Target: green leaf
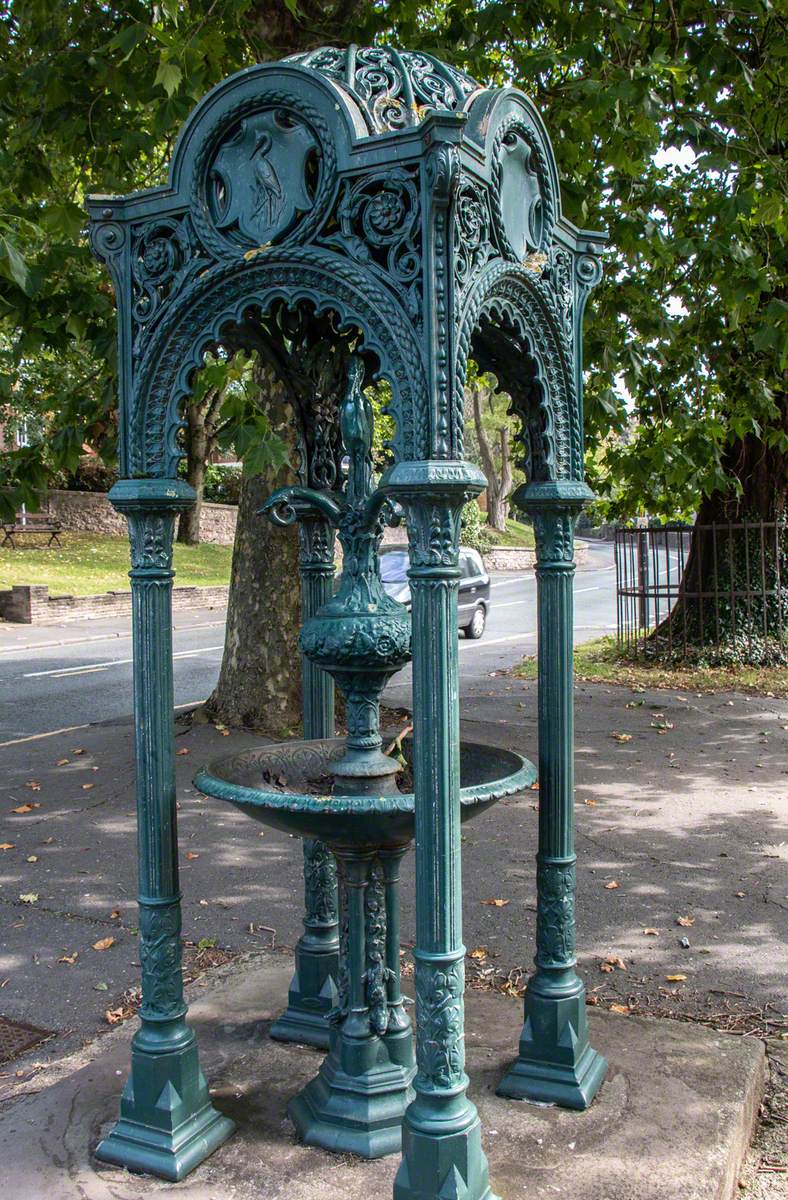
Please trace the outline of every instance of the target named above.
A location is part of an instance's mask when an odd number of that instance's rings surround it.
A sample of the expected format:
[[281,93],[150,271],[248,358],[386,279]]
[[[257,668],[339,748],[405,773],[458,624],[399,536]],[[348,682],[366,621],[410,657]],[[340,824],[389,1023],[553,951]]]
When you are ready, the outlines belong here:
[[23,292],[27,293],[29,289],[29,272],[24,259],[12,240],[7,236],[0,236],[0,273],[15,283]]
[[159,65],[158,71],[154,80],[154,85],[161,85],[164,89],[168,97],[172,97],[177,90],[183,78],[181,68],[174,63],[168,61],[162,60]]

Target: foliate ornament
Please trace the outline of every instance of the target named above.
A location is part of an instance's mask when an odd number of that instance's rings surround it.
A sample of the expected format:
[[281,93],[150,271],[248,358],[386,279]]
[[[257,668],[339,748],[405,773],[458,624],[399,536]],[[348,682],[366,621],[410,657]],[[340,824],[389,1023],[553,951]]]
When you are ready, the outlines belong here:
[[336,181],[336,152],[329,127],[321,113],[307,102],[297,102],[286,92],[269,91],[243,100],[218,118],[215,129],[207,132],[195,160],[191,199],[191,213],[199,239],[216,258],[242,257],[275,243],[290,240],[306,241],[316,230],[325,215]]
[[139,355],[141,337],[149,325],[157,316],[170,295],[178,291],[189,278],[208,265],[208,260],[199,257],[188,218],[162,218],[131,227],[132,316],[135,325],[134,354]]
[[536,131],[520,117],[512,116],[502,121],[495,134],[492,151],[492,185],[490,191],[494,226],[502,254],[522,264],[530,252],[544,250],[549,243],[556,217],[556,200],[553,194],[549,168],[544,148]]
[[345,183],[336,210],[336,219],[341,232],[322,239],[324,245],[347,253],[355,260],[373,267],[385,282],[403,297],[404,306],[411,317],[416,318],[421,311],[419,282],[421,275],[421,209],[415,169],[394,167],[385,172],[366,174]]
[[412,503],[407,503],[407,497],[402,497],[407,505],[407,526],[412,566],[417,567],[439,566],[444,567],[457,567],[462,506],[445,500],[441,501],[426,502],[421,497]]
[[340,906],[339,937],[340,950],[338,959],[337,986],[337,1005],[328,1015],[328,1019],[335,1024],[345,1019],[350,1011],[350,983],[349,968],[350,946],[350,918],[348,888],[344,864],[340,861],[337,865],[339,908]]
[[386,939],[386,918],[385,895],[380,866],[374,862],[370,868],[365,896],[365,939],[366,953],[365,994],[371,1029],[379,1035],[384,1035],[388,1026],[388,997],[387,982],[389,973],[385,963]]
[[458,286],[461,290],[488,259],[492,251],[490,240],[490,214],[486,191],[475,183],[468,181],[460,184],[455,207],[454,230],[454,247],[455,275]]
[[128,512],[127,517],[129,526],[132,569],[150,572],[160,572],[166,575],[171,574],[174,531],[174,513],[161,513],[153,510],[138,512]]
[[462,109],[467,98],[479,89],[479,85],[469,76],[427,54],[398,50],[388,47],[363,47],[353,46],[346,49],[325,47],[291,56],[290,60],[332,79],[353,95],[365,114],[371,130],[378,133],[409,128],[421,122],[430,112]]
[[159,904],[140,903],[139,912],[140,943],[139,948],[142,982],[142,1003],[140,1014],[143,1019],[175,1019],[185,1011],[181,967],[181,916],[179,902]]
[[416,961],[416,1019],[419,1036],[417,1040],[418,1090],[442,1090],[461,1085],[464,1081],[464,1041],[463,1018],[464,964],[461,958],[442,967]]
[[320,927],[331,927],[337,923],[336,900],[336,863],[333,855],[323,843],[315,839],[304,839],[305,924]]
[[558,864],[539,861],[537,869],[537,958],[540,966],[573,964],[575,956],[575,911],[576,869],[574,864]]
[[574,525],[577,513],[561,507],[550,510],[536,510],[532,512],[533,519],[538,567],[552,563],[566,564],[572,562],[574,557]]
[[553,246],[548,266],[543,277],[551,289],[564,332],[567,337],[571,336],[573,329],[574,307],[574,286],[572,270],[572,257],[568,251],[558,246]]

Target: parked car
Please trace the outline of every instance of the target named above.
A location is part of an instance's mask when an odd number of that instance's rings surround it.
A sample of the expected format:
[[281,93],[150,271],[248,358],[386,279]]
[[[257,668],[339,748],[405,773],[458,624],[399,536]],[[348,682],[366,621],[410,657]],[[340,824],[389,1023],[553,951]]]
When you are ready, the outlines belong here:
[[[477,551],[468,547],[460,547],[459,557],[460,579],[458,599],[458,623],[467,638],[478,639],[483,635],[490,605],[490,578]],[[388,595],[404,604],[410,611],[411,605],[411,596],[407,572],[410,566],[407,548],[402,547],[383,548],[380,553],[381,576],[384,588]]]

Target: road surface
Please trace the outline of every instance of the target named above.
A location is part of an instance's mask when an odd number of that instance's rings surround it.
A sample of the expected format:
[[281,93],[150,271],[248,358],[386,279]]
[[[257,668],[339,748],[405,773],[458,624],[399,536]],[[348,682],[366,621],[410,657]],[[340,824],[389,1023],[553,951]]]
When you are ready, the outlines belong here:
[[[0,626],[0,745],[23,737],[130,716],[132,704],[132,678],[130,618],[45,626]],[[498,573],[492,577],[492,602],[486,632],[478,642],[460,638],[460,683],[467,683],[512,665],[536,649],[536,586],[533,574]],[[207,698],[215,683],[222,657],[225,611],[208,609],[175,614],[173,633],[175,705],[184,708]],[[591,543],[587,563],[575,576],[575,640],[588,640],[615,629],[614,570],[610,543]],[[406,700],[411,683],[408,668],[397,677],[387,695],[391,702]]]

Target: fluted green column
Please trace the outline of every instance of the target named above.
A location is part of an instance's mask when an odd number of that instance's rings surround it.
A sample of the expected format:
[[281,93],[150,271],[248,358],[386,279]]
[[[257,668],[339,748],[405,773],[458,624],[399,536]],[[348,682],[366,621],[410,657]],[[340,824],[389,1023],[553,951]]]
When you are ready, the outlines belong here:
[[585,988],[575,970],[575,921],[573,628],[574,523],[583,504],[593,497],[586,485],[575,481],[527,484],[515,493],[514,503],[532,515],[536,537],[538,612],[539,832],[537,866],[536,970],[528,984],[524,1001],[524,1021],[517,1060],[503,1078],[497,1092],[503,1096],[558,1104],[582,1110],[591,1103],[606,1074],[607,1062],[589,1043],[585,1007]]
[[127,516],[131,541],[133,626],[135,744],[137,775],[138,860],[141,987],[140,1027],[132,1041],[131,1073],[122,1094],[120,1119],[95,1152],[100,1160],[173,1180],[181,1179],[223,1142],[234,1129],[233,1122],[212,1108],[205,1079],[200,1069],[195,1035],[187,1024],[181,967],[181,920],[176,819],[171,625],[172,543],[176,515],[194,501],[194,491],[181,480],[121,480],[109,493],[114,507]]
[[466,1095],[468,1081],[464,1068],[464,946],[462,942],[457,594],[460,513],[466,498],[484,488],[484,478],[474,466],[459,462],[398,463],[381,483],[406,508],[411,564],[409,575],[412,599],[415,827],[416,857],[416,934],[415,961],[417,1056],[416,1095],[403,1121],[403,1158],[394,1185],[394,1200],[493,1200],[477,1111]]
[[[338,908],[336,866],[333,855],[323,843],[315,839],[303,839],[304,896],[304,931],[295,948],[295,971],[289,987],[287,1007],[270,1029],[271,1038],[328,1049],[330,1031],[326,1016],[336,1007],[339,959]],[[300,554],[302,624],[314,615],[333,595],[335,530],[326,519],[304,507],[298,507]],[[305,739],[329,738],[334,736],[334,684],[330,675],[302,654],[303,723]]]

